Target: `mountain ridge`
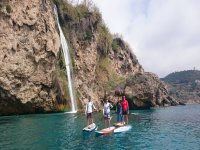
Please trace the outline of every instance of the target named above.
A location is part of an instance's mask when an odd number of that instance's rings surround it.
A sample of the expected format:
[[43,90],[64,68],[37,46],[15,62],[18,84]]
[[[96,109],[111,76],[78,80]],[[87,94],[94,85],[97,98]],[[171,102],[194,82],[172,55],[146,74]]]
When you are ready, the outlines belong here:
[[200,103],[200,71],[198,70],[184,70],[186,71],[175,72],[170,74],[164,78],[160,79],[167,83],[167,85],[169,89],[169,94],[179,101],[180,102],[193,104],[194,103]]

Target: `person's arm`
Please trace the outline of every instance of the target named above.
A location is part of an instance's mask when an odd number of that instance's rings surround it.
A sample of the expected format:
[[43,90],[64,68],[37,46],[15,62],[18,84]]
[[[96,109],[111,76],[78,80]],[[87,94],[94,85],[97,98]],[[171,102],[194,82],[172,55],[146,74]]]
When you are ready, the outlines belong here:
[[94,104],[92,105],[95,111],[96,110],[97,110]]
[[110,102],[109,104],[110,108],[113,108],[112,104]]

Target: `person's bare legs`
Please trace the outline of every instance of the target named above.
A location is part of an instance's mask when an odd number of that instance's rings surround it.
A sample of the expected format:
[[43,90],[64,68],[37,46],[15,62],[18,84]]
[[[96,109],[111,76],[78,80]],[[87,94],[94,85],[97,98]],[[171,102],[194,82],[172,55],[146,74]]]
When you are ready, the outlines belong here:
[[93,122],[93,120],[91,116],[88,118],[88,125],[92,124]]
[[128,113],[126,116],[126,121],[128,126]]
[[89,118],[87,116],[87,126],[89,126]]
[[124,125],[124,114],[122,117],[122,122]]
[[110,129],[110,120],[112,119],[108,118],[108,126]]
[[120,122],[122,125],[123,116],[124,115],[120,114]]

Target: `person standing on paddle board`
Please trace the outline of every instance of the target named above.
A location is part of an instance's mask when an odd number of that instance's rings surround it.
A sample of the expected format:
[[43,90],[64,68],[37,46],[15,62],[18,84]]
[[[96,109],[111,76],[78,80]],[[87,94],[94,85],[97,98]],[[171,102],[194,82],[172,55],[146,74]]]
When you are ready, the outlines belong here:
[[122,108],[121,101],[119,98],[116,105],[117,121],[118,122],[122,122]]
[[122,109],[122,116],[123,114],[122,120],[124,123],[124,116],[126,116],[126,124],[128,124],[128,118],[129,110],[129,106],[128,102],[125,97],[126,96],[122,96],[122,103],[121,101]]
[[92,116],[93,108],[96,110],[95,106],[94,105],[92,101],[91,103],[91,98],[89,95],[89,100],[87,104],[86,103],[85,114],[87,117],[87,125],[90,126],[88,125],[93,124],[93,120]]
[[103,112],[104,118],[104,125],[106,128],[106,121],[108,123],[108,127],[110,127],[110,122],[111,118],[110,113],[110,109],[114,107],[107,101],[109,100],[106,100],[104,104]]

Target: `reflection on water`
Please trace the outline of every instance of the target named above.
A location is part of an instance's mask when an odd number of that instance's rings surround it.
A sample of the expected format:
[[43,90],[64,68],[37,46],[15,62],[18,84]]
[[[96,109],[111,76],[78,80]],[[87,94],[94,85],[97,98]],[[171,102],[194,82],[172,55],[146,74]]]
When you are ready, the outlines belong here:
[[[198,149],[200,146],[200,105],[189,105],[187,106],[183,106],[163,108],[148,110],[143,110],[131,111],[129,118],[129,124],[133,127],[130,131],[123,133],[97,137],[94,132],[90,133],[82,132],[82,130],[86,125],[86,119],[84,114],[67,114],[63,113],[55,114],[39,114],[33,115],[11,116],[0,117],[0,150],[21,149],[56,149],[54,150],[63,149],[132,149]],[[94,119],[100,131],[104,126],[102,113],[94,113]],[[116,115],[112,114],[113,117],[111,121],[113,124],[116,120]]]

